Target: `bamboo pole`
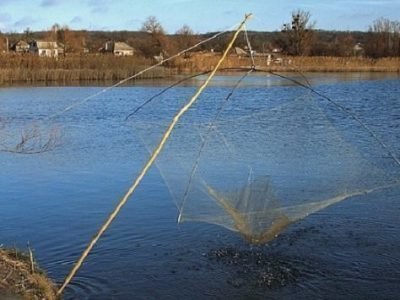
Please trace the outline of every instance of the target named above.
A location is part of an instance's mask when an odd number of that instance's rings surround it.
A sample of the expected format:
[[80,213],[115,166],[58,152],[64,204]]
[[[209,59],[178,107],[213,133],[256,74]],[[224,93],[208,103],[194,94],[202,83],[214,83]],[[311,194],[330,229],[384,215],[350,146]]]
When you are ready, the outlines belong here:
[[180,119],[186,112],[196,101],[199,96],[209,83],[225,59],[246,22],[251,16],[251,14],[246,14],[244,19],[238,27],[234,35],[214,69],[210,74],[206,81],[203,83],[187,104],[185,104],[175,116],[168,127],[156,148],[154,150],[149,159],[144,166],[140,173],[126,193],[122,198],[114,210],[90,242],[64,281],[64,282],[57,292],[57,296],[61,295],[67,285],[68,285],[80,268],[82,264],[94,246],[116,217],[129,198],[134,192],[164,147],[175,126]]

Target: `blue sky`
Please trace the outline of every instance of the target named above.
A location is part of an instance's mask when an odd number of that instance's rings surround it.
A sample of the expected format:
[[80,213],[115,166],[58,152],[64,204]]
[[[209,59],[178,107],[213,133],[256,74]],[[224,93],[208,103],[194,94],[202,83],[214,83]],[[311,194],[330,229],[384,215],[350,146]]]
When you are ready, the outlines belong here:
[[188,25],[196,32],[216,31],[229,28],[239,22],[246,12],[252,12],[255,16],[248,25],[248,29],[268,31],[279,30],[281,25],[290,20],[290,12],[298,8],[312,12],[312,19],[316,21],[316,27],[320,29],[353,30],[367,30],[369,25],[377,18],[384,17],[394,20],[400,20],[400,0],[308,0],[302,1],[284,0],[141,0],[0,0],[0,30],[4,32],[21,32],[28,27],[32,30],[46,30],[56,23],[75,29],[102,30],[138,30],[147,16],[155,15],[168,33],[173,33],[184,24]]

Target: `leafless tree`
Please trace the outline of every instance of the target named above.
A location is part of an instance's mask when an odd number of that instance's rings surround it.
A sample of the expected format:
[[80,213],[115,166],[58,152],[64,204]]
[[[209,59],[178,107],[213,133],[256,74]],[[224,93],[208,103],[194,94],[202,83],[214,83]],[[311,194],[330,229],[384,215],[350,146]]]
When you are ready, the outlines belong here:
[[139,45],[140,50],[142,51],[145,56],[149,57],[153,57],[161,53],[165,53],[169,46],[169,41],[167,37],[166,38],[166,33],[161,24],[157,19],[157,18],[153,16],[149,16],[142,25],[140,30],[147,33],[148,35],[143,41],[141,45]]
[[341,35],[336,38],[334,44],[334,49],[330,50],[337,56],[351,56],[355,55],[354,48],[357,42],[354,38],[350,33],[349,33],[345,35]]
[[282,29],[282,37],[279,42],[280,42],[281,46],[288,54],[293,55],[307,55],[310,53],[314,37],[314,32],[315,22],[311,22],[311,14],[310,12],[298,9],[298,10],[292,12],[291,22],[283,24]]
[[[194,34],[193,30],[187,25],[183,25],[179,30],[176,31],[177,40],[176,38],[177,47],[179,50],[183,50],[188,48],[193,45],[198,41],[198,37]],[[185,53],[185,57],[189,57],[188,53]]]
[[400,56],[400,21],[394,21],[384,18],[379,19],[375,20],[369,29],[369,36],[368,43],[366,47],[366,51],[367,55],[374,57]]
[[28,42],[30,42],[33,38],[33,33],[30,28],[31,27],[27,27],[24,31],[24,39]]
[[141,29],[141,31],[146,32],[152,35],[163,34],[165,34],[165,32],[161,24],[157,19],[155,16],[149,16],[143,23]]
[[64,57],[68,53],[82,53],[85,45],[85,35],[83,32],[79,32],[70,30],[68,26],[60,26],[59,24],[55,23],[51,28],[48,34],[50,40],[58,42],[62,47],[64,51]]
[[0,52],[6,51],[7,45],[6,37],[4,36],[3,35],[1,31],[0,32]]

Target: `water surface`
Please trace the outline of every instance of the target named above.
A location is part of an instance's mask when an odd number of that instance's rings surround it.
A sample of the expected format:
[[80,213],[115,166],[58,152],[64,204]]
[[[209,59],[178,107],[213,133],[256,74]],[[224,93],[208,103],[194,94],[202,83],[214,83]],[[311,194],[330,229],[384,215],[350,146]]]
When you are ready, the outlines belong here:
[[[348,200],[312,215],[292,226],[276,239],[264,247],[252,248],[237,235],[223,228],[203,223],[185,223],[177,226],[177,210],[166,186],[157,169],[153,167],[135,194],[91,254],[65,294],[66,299],[306,299],[318,298],[331,299],[367,298],[396,299],[400,294],[400,215],[399,188],[393,188]],[[50,120],[46,119],[74,102],[99,91],[102,87],[13,87],[0,89],[0,115],[5,125],[0,133],[15,132],[35,122],[40,128],[57,127],[62,134],[61,144],[52,151],[34,155],[23,155],[0,152],[0,245],[24,247],[29,241],[40,264],[55,281],[61,282],[90,239],[127,189],[148,155],[147,150],[133,132],[135,128],[124,118],[146,99],[162,89],[167,83],[150,84],[146,83],[117,88]],[[400,157],[400,79],[394,75],[358,75],[316,74],[307,76],[312,85],[319,91],[351,109],[371,127],[396,155]],[[258,251],[270,256],[296,272],[295,278],[281,286],[270,287],[257,283],[239,267],[210,258],[209,252],[228,247],[244,251]],[[288,101],[306,93],[292,84],[271,76],[252,76],[235,93],[235,101],[265,102],[266,107]],[[142,117],[155,120],[167,120],[194,92],[201,78],[175,89],[162,96],[157,110],[151,108],[143,111]],[[209,101],[211,110],[214,99],[223,98],[230,90],[235,78],[231,76],[219,76],[199,101]]]

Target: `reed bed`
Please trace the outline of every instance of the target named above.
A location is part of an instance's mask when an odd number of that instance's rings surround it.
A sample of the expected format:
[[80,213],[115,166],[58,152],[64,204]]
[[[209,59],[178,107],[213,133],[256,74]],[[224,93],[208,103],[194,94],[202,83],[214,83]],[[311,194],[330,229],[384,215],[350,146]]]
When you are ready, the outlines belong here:
[[[136,56],[126,57],[117,57],[110,55],[81,55],[52,58],[29,55],[11,55],[0,55],[0,84],[7,84],[26,83],[30,84],[47,83],[60,83],[67,84],[71,82],[118,81],[127,78],[149,66],[155,64],[154,60]],[[278,71],[327,72],[400,72],[400,57],[374,59],[362,57],[293,57],[281,56],[280,61],[274,60],[268,64],[267,57],[255,57],[255,65],[271,71]],[[220,53],[194,53],[187,57],[179,57],[169,62],[165,65],[154,69],[138,77],[142,79],[166,78],[178,74],[188,74],[211,70],[217,63],[220,57]],[[250,57],[231,55],[226,58],[221,68],[251,67]]]
[[391,57],[375,59],[362,57],[294,57],[290,58],[293,66],[298,68],[303,71],[312,72],[400,72],[400,57]]
[[[255,57],[255,62],[256,66],[273,71],[294,71],[292,70],[307,72],[400,72],[400,57],[374,59],[362,57],[295,57],[281,56],[281,61],[273,60],[268,64],[267,57]],[[211,69],[218,59],[218,54],[196,54],[187,59],[182,58],[175,62],[178,72],[188,73],[205,71]],[[222,68],[243,67],[250,67],[252,63],[249,57],[240,57],[236,55],[231,55],[224,62]]]
[[[139,57],[117,57],[109,55],[100,55],[70,56],[54,58],[33,56],[34,55],[0,55],[0,84],[51,82],[66,83],[76,81],[115,81],[124,79],[140,71],[146,67],[153,64],[152,60]],[[173,75],[173,69],[163,67],[159,67],[145,73],[138,78],[147,79],[164,78]]]

